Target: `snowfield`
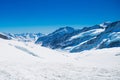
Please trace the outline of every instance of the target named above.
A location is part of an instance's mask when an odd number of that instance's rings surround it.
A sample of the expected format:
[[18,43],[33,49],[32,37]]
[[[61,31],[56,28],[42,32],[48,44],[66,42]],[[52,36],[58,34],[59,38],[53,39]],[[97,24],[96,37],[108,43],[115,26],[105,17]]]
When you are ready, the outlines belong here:
[[120,48],[108,48],[99,50],[95,50],[85,51],[78,53],[68,53],[56,51],[46,48],[34,44],[29,42],[27,43],[10,40],[6,40],[0,39],[0,80],[120,80]]

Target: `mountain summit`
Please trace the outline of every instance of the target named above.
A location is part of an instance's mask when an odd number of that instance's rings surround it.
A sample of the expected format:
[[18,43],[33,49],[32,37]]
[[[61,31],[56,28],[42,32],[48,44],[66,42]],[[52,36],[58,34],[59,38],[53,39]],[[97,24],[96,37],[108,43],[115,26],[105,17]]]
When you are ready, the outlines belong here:
[[64,27],[59,29],[55,31],[54,32],[42,37],[38,38],[38,40],[34,43],[38,44],[41,44],[42,46],[47,47],[54,49],[60,49],[71,52],[79,52],[81,51],[93,49],[93,48],[98,49],[105,48],[116,47],[120,47],[120,21],[115,21],[117,22],[109,23],[111,22],[106,22],[101,24],[92,26],[90,27],[86,27],[82,29],[76,29],[69,27]]

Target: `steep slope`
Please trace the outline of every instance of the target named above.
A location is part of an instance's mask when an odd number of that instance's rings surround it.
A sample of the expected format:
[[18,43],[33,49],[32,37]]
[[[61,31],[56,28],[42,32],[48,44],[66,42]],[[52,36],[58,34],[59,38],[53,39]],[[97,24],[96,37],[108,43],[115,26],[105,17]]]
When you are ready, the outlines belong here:
[[9,39],[5,34],[1,33],[0,34],[0,38],[5,39]]
[[73,35],[74,35],[76,30],[70,27],[63,27],[65,28],[61,28],[55,31],[54,32],[47,35],[39,38],[36,42],[36,44],[42,44],[42,46],[49,47],[53,49],[60,48],[61,48],[62,43],[67,40]]
[[6,40],[0,39],[0,80],[119,80],[120,78],[120,48],[113,48],[97,50],[85,51],[77,54],[73,54],[63,53],[60,52],[36,45],[32,43],[31,42],[26,44],[26,43],[10,40]]
[[85,50],[89,50],[95,48],[96,49],[107,48],[116,47],[120,47],[120,21],[116,21],[118,22],[114,22],[108,25],[105,29],[105,31],[98,35],[94,38],[90,40],[89,40],[86,42],[78,46],[71,50],[71,52],[79,52]]
[[39,38],[36,42],[36,44],[40,44],[45,47],[48,47],[54,49],[59,49],[66,50],[70,51],[71,50],[75,47],[80,45],[82,43],[95,37],[106,29],[104,28],[110,23],[104,23],[100,25],[96,25],[91,27],[86,27],[82,29],[74,29],[70,27],[66,27],[62,28],[59,29],[54,32],[47,35]]

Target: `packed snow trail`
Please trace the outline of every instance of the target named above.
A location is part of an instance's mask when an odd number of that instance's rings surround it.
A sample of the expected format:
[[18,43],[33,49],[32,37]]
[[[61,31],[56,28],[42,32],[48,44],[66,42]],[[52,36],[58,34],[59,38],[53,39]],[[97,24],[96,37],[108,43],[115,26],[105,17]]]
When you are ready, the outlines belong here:
[[107,49],[95,50],[86,51],[79,53],[75,53],[69,54],[71,53],[65,53],[56,51],[36,45],[32,43],[25,43],[16,41],[8,40],[4,40],[0,39],[0,80],[120,80],[120,48],[111,48]]

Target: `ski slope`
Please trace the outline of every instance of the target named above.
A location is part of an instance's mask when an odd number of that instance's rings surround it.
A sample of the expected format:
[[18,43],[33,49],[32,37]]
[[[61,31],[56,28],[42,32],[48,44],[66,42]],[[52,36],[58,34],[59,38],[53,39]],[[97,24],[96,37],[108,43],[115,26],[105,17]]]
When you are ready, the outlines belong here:
[[107,49],[95,50],[86,51],[78,53],[68,53],[56,51],[36,45],[32,43],[28,42],[24,43],[25,42],[21,42],[10,40],[6,40],[0,39],[0,80],[120,80],[120,48],[111,48]]

